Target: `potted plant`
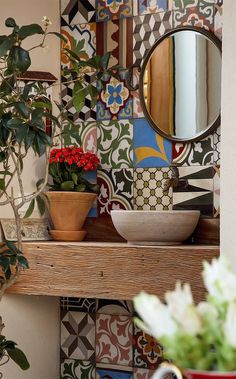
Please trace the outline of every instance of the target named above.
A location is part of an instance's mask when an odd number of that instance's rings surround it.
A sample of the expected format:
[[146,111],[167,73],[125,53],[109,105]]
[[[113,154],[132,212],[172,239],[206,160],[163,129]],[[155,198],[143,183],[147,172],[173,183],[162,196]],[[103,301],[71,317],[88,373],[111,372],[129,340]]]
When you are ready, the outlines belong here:
[[165,294],[165,303],[162,303],[158,297],[142,293],[134,298],[135,309],[141,317],[143,321],[136,319],[137,324],[147,332],[158,339],[163,345],[167,358],[171,359],[180,369],[164,363],[154,375],[154,379],[158,379],[168,373],[174,373],[179,379],[182,377],[181,372],[189,379],[230,378],[236,378],[236,274],[232,272],[225,256],[218,259],[214,259],[211,264],[204,262],[203,279],[208,293],[206,301],[194,304],[190,286],[186,284],[177,283],[175,290]]
[[54,239],[68,241],[81,241],[84,237],[86,233],[82,228],[87,215],[92,205],[96,198],[99,187],[95,184],[91,184],[86,178],[87,172],[96,170],[99,160],[95,153],[85,152],[80,147],[74,146],[69,147],[53,149],[50,154],[49,165],[49,173],[54,183],[49,186],[51,191],[46,192],[46,196],[48,200],[49,210],[54,228],[50,233]]
[[[22,209],[28,202],[29,206],[24,217],[30,217],[37,203],[41,215],[45,210],[45,204],[42,200],[42,194],[48,182],[50,152],[53,147],[58,144],[58,140],[65,144],[70,144],[72,139],[80,143],[77,127],[68,115],[67,104],[54,103],[47,95],[47,88],[39,82],[28,83],[22,84],[20,77],[31,67],[31,59],[30,55],[32,50],[44,48],[46,38],[48,34],[53,34],[63,40],[66,46],[67,40],[61,34],[47,31],[51,23],[46,16],[43,21],[43,27],[37,24],[19,26],[13,18],[8,18],[5,23],[9,29],[9,35],[0,35],[0,162],[1,166],[0,175],[0,206],[11,206],[15,220],[17,238],[15,243],[5,240],[0,247],[0,300],[6,291],[17,279],[22,270],[28,268],[28,262],[24,256],[22,239],[23,235]],[[104,75],[111,75],[118,67],[109,68],[110,53],[100,58],[99,56],[84,60],[79,57],[83,56],[84,41],[80,41],[76,53],[65,48],[64,52],[70,63],[70,67],[66,69],[65,77],[68,83],[75,83],[72,98],[77,111],[81,110],[88,95],[96,102],[97,92],[95,84],[97,80],[100,86],[105,84]],[[24,164],[30,150],[34,152],[36,159],[45,155],[45,173],[44,178],[35,184],[35,189],[31,194],[25,193],[23,179]],[[0,367],[12,359],[24,370],[30,367],[26,357],[13,341],[9,340],[3,335],[4,325],[0,317]],[[27,49],[24,46],[25,40],[35,35],[42,35],[42,42]],[[51,135],[46,134],[46,118],[51,118],[52,126]],[[87,74],[94,76],[88,84],[85,79]],[[54,114],[54,105],[58,108],[58,112]],[[76,181],[74,173],[71,180]],[[0,371],[0,379],[3,375]]]

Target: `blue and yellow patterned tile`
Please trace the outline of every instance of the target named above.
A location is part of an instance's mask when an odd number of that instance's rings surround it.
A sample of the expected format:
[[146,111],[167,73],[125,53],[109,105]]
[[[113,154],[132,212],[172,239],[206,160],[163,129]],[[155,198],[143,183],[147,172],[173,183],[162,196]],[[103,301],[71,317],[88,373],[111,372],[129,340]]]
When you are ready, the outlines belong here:
[[112,209],[133,209],[133,169],[112,169],[108,170],[102,169],[98,169],[98,183],[100,187],[100,192],[98,196],[98,208],[99,216],[109,216]]
[[135,167],[142,168],[149,168],[166,167],[171,164],[172,156],[172,143],[159,135],[153,130],[146,119],[135,119],[134,122],[134,163]]
[[141,210],[172,210],[172,202],[173,192],[171,187],[167,190],[165,190],[165,184],[168,179],[171,178],[171,170],[168,168],[139,168],[134,170],[134,209]]
[[128,119],[132,118],[133,114],[133,100],[132,95],[126,85],[126,75],[125,71],[121,71],[123,72],[119,72],[118,78],[112,77],[108,78],[105,85],[105,89],[98,87],[99,95],[97,105],[97,120],[115,120]]
[[90,379],[95,379],[96,375],[95,370],[95,364],[90,362],[91,361],[83,361],[71,359],[66,359],[61,362],[61,379],[79,379],[83,378]]
[[214,3],[207,3],[201,0],[198,5],[198,6],[179,8],[173,11],[173,27],[184,26],[190,26],[202,28],[214,32]]
[[132,121],[126,120],[120,121],[103,121],[98,124],[97,133],[98,155],[100,159],[100,168],[128,168],[133,167],[133,125]]
[[114,367],[113,369],[107,369],[106,367],[102,368],[98,367],[96,369],[96,379],[132,379],[132,372],[123,370],[119,370]]
[[134,15],[143,15],[152,13],[156,13],[165,12],[167,9],[168,11],[168,0],[135,0],[133,5],[134,11],[133,10]]
[[72,25],[82,24],[91,22],[95,22],[96,20],[95,6],[96,0],[82,0],[84,1],[76,0],[61,0],[61,15],[64,21],[69,24]]
[[103,21],[107,21],[113,19],[132,17],[133,13],[133,7],[132,0],[97,0],[96,5],[96,18],[98,22]]

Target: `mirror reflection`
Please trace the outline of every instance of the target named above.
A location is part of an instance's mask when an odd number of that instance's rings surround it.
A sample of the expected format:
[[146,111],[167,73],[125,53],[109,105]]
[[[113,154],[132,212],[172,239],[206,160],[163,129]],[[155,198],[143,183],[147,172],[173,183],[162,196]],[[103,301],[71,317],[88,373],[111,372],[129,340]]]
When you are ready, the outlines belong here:
[[217,119],[220,113],[221,85],[221,54],[220,50],[216,44],[204,35],[199,32],[188,30],[181,30],[169,36],[160,42],[153,51],[147,62],[143,72],[143,99],[145,104],[146,110],[152,121],[167,137],[172,137],[178,139],[191,139],[205,132]]

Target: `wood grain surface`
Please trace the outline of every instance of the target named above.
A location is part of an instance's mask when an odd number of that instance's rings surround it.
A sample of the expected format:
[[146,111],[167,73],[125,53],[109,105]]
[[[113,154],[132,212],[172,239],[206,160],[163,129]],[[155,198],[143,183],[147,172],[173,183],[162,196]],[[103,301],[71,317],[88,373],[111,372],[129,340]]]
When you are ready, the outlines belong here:
[[166,290],[172,290],[177,279],[191,284],[194,295],[196,301],[202,300],[204,296],[203,284],[200,273],[202,269],[202,259],[210,260],[219,255],[219,246],[189,246],[163,247],[159,246],[151,247],[134,246],[123,243],[94,243],[90,242],[76,243],[62,243],[50,242],[32,243],[24,243],[25,254],[29,261],[30,269],[23,272],[15,285],[9,289],[8,293],[34,295],[64,296],[115,299],[130,299],[142,290],[158,295],[162,297]]

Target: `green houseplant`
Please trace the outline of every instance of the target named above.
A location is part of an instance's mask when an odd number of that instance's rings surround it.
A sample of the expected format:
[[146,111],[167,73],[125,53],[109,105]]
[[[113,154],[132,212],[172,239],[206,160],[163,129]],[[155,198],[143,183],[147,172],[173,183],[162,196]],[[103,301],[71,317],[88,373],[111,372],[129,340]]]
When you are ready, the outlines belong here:
[[[214,259],[211,264],[204,262],[203,278],[208,294],[205,301],[195,305],[193,299],[189,284],[185,284],[177,283],[174,291],[170,291],[165,294],[165,303],[161,302],[158,297],[142,293],[134,299],[135,308],[143,321],[136,319],[138,325],[160,341],[164,346],[166,357],[171,359],[176,365],[180,367],[188,378],[197,379],[199,378],[204,379],[217,377],[219,378],[236,377],[236,275],[231,269],[229,264],[225,258],[221,257],[220,259]],[[162,374],[172,371],[173,367],[169,371],[169,367],[165,364],[161,370]],[[174,369],[177,376],[181,376],[179,371]],[[159,371],[155,377],[159,379]]]
[[[39,81],[22,85],[20,76],[31,67],[31,50],[44,48],[47,35],[53,34],[66,43],[66,39],[58,33],[47,31],[51,22],[44,16],[43,27],[37,24],[19,26],[13,18],[8,18],[5,23],[9,30],[9,35],[0,35],[0,162],[1,166],[0,175],[0,206],[10,205],[13,211],[16,226],[17,240],[15,244],[9,241],[3,241],[0,251],[0,301],[6,290],[16,281],[22,269],[28,269],[28,263],[23,253],[22,237],[23,233],[21,211],[25,204],[29,204],[25,217],[30,217],[37,203],[41,215],[45,210],[45,204],[41,196],[48,182],[50,151],[55,144],[70,144],[72,139],[80,145],[81,141],[78,136],[78,128],[73,122],[68,115],[67,105],[52,102],[47,96],[47,89]],[[97,56],[86,60],[82,60],[84,45],[84,41],[80,41],[76,53],[65,48],[65,53],[70,62],[70,68],[65,69],[65,75],[68,83],[74,83],[73,97],[73,103],[78,112],[82,109],[86,96],[91,96],[92,100],[96,103],[97,91],[94,81],[98,81],[100,85],[104,85],[104,75],[113,75],[118,67],[109,68],[110,53],[102,57]],[[35,184],[35,190],[30,194],[25,193],[22,175],[24,168],[24,163],[32,149],[37,159],[45,155],[45,173],[44,178]],[[0,366],[12,359],[23,369],[29,368],[29,364],[23,352],[17,348],[16,343],[7,339],[3,334],[4,326],[0,318]],[[42,39],[40,43],[28,49],[24,48],[24,41],[34,35],[41,35]],[[46,135],[45,117],[52,119],[52,135]],[[94,79],[87,83],[84,76],[90,72]],[[53,113],[55,104],[57,112]],[[18,184],[13,186],[13,180]]]

